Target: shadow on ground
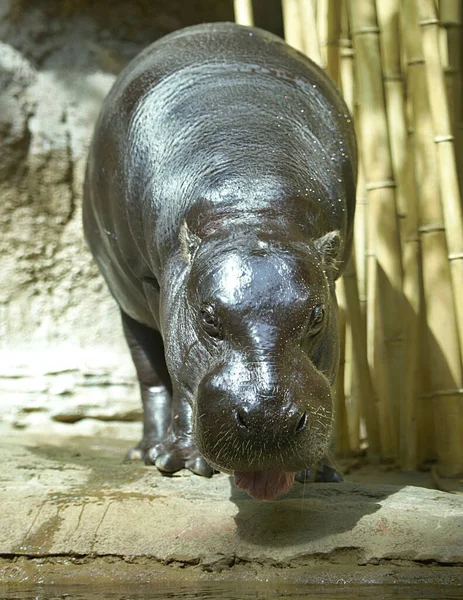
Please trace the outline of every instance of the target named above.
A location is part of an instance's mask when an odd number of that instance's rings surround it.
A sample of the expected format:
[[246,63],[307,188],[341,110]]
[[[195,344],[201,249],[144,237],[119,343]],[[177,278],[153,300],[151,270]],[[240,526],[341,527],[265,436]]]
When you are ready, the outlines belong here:
[[339,484],[295,483],[291,491],[276,501],[267,502],[252,500],[246,493],[235,486],[230,476],[230,501],[234,503],[238,509],[235,519],[237,534],[240,538],[255,545],[268,545],[270,539],[275,547],[304,545],[309,540],[313,541],[352,530],[365,515],[370,515],[381,509],[380,501],[397,492],[400,488],[383,486],[376,489],[372,488],[359,493],[359,486],[355,484]]

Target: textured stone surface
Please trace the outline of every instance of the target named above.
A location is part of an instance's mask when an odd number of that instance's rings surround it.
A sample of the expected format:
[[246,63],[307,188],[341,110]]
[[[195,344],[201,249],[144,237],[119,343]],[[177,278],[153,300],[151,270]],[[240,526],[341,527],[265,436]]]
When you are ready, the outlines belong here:
[[[393,567],[404,575],[410,567],[429,565],[451,568],[452,578],[463,578],[463,497],[416,487],[379,486],[352,484],[295,486],[290,494],[274,502],[253,501],[234,486],[228,476],[218,475],[209,480],[195,476],[162,477],[154,469],[137,464],[121,464],[122,449],[113,441],[101,438],[57,439],[52,446],[50,440],[17,436],[2,440],[0,458],[3,467],[0,482],[0,554],[7,557],[54,562],[59,558],[90,557],[95,561],[114,557],[135,562],[147,559],[153,565],[195,566],[201,572],[221,572],[243,565],[285,569],[334,567],[362,570],[375,565]],[[104,574],[106,562],[95,570]]]
[[[2,418],[23,427],[34,421],[34,417],[68,420],[97,415],[99,404],[103,419],[131,419],[139,409],[139,398],[133,382],[134,374],[121,332],[118,311],[94,265],[84,243],[81,227],[81,201],[86,155],[93,127],[102,102],[120,69],[142,49],[159,37],[177,28],[202,21],[233,19],[232,3],[225,0],[195,0],[185,3],[152,0],[88,2],[84,0],[38,0],[30,3],[19,0],[2,0],[0,6],[0,268],[2,279],[0,294],[0,395],[7,408]],[[103,383],[97,391],[97,378]]]

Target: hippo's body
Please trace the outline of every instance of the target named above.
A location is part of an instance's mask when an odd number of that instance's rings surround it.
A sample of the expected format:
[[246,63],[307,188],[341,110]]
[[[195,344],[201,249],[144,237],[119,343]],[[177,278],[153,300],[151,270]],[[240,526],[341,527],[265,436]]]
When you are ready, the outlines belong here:
[[170,473],[184,467],[203,475],[211,475],[214,469],[235,473],[235,482],[257,498],[272,498],[291,487],[295,472],[305,471],[322,458],[327,450],[332,424],[331,388],[338,368],[337,310],[334,285],[350,253],[355,200],[356,150],[352,124],[345,105],[330,79],[313,63],[270,33],[226,23],[197,25],[168,35],[149,47],[125,68],[104,103],[89,155],[84,202],[84,225],[87,241],[110,290],[121,309],[123,325],[140,381],[144,408],[144,438],[131,454]]

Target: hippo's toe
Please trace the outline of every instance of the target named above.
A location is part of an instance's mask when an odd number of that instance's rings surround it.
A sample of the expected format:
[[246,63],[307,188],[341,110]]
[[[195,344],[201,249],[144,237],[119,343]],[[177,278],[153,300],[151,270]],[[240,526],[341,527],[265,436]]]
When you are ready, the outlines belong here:
[[185,468],[198,475],[207,477],[211,477],[215,472],[212,468],[199,453],[191,438],[187,436],[182,436],[174,439],[170,438],[159,443],[155,443],[150,447],[142,449],[140,446],[129,451],[127,458],[136,459],[140,457],[144,461],[146,465],[154,465],[162,474],[171,474]]
[[298,481],[304,483],[308,482],[327,483],[339,483],[343,481],[343,474],[329,452],[313,467],[296,473],[294,478]]

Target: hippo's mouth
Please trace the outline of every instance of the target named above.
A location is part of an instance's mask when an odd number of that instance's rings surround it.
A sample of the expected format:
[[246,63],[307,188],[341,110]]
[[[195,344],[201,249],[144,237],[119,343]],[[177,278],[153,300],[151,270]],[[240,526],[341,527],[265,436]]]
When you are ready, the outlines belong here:
[[276,498],[280,495],[290,490],[294,482],[294,472],[288,472],[261,471],[251,472],[247,472],[235,471],[234,476],[234,481],[236,486],[247,491],[252,498],[260,500],[272,500]]

